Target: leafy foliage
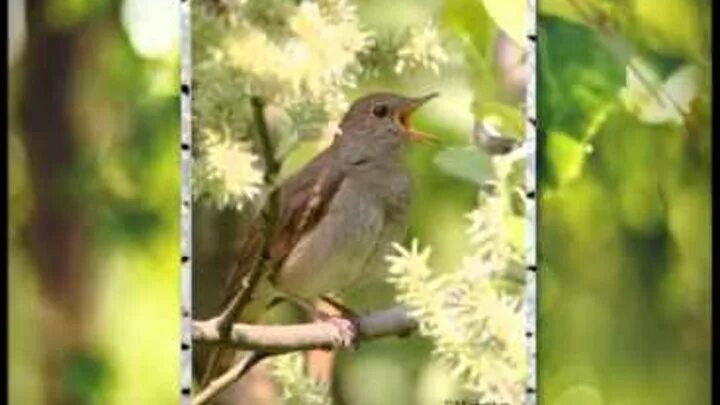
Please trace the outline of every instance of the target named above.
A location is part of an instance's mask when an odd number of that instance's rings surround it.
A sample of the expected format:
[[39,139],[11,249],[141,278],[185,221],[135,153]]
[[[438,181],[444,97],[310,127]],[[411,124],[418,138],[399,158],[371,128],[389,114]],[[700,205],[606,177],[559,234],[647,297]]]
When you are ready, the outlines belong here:
[[708,1],[632,2],[549,0],[541,2],[539,54],[540,172],[540,286],[540,356],[541,401],[556,403],[707,403],[709,399],[709,283],[710,266],[709,225],[710,156],[709,87],[709,30]]

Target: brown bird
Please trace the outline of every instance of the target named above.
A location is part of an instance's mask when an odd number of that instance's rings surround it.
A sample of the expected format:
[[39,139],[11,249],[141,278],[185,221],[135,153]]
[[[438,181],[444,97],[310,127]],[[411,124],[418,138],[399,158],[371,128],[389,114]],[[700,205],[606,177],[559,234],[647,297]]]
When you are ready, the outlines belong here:
[[[403,163],[403,152],[411,141],[433,139],[409,128],[409,118],[416,109],[438,95],[434,93],[418,98],[411,98],[389,93],[374,93],[356,100],[342,119],[339,132],[330,146],[297,173],[282,183],[279,189],[279,215],[270,244],[270,272],[264,280],[252,302],[238,318],[245,322],[254,322],[273,300],[273,294],[259,292],[271,289],[296,302],[308,303],[327,294],[340,294],[370,279],[385,267],[384,258],[392,242],[402,240],[406,231],[410,188],[409,172]],[[263,220],[258,217],[240,248],[238,265],[228,279],[226,301],[239,290],[243,278],[258,258],[261,247]],[[225,348],[223,353],[208,367],[203,379],[205,383],[232,364],[233,351]]]

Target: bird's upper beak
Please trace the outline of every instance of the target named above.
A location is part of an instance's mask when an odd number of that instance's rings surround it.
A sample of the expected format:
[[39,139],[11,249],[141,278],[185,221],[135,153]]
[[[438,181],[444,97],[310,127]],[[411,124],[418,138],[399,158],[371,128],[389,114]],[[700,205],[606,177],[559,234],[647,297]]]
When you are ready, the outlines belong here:
[[409,120],[412,114],[419,108],[427,102],[440,95],[436,92],[435,92],[416,98],[408,99],[404,105],[400,107],[397,115],[397,119],[402,127],[404,128],[408,137],[414,141],[421,141],[437,143],[438,139],[435,137],[415,130],[411,128],[410,129]]

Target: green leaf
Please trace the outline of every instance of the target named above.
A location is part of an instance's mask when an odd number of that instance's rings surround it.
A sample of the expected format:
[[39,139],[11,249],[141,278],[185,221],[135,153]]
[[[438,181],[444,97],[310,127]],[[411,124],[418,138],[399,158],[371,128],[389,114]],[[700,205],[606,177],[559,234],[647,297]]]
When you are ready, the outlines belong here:
[[581,175],[588,149],[586,145],[566,133],[558,132],[553,132],[548,135],[547,142],[546,151],[551,169],[559,186],[564,185],[577,178]]
[[539,12],[541,15],[558,17],[567,21],[588,26],[596,26],[602,23],[602,19],[616,17],[617,9],[623,6],[615,3],[613,0],[543,0],[538,3]]
[[69,27],[84,21],[97,17],[97,15],[107,10],[110,3],[106,0],[97,1],[91,0],[52,0],[48,2],[45,11],[48,24],[54,27],[59,28]]
[[556,131],[574,134],[582,134],[588,131],[588,124],[600,110],[617,101],[618,92],[625,84],[625,67],[597,36],[594,32],[586,27],[552,17],[542,17],[538,24],[541,28],[538,54],[539,68],[538,109],[539,121],[547,132]]
[[442,25],[458,37],[465,41],[467,45],[471,45],[477,52],[484,55],[489,46],[492,36],[492,26],[490,18],[484,9],[480,7],[477,0],[446,0],[444,4],[442,12]]
[[497,102],[492,101],[480,103],[475,109],[475,116],[480,121],[491,120],[495,128],[504,136],[517,138],[521,138],[524,131],[524,124],[523,115],[519,108]]
[[689,112],[691,103],[699,93],[700,71],[696,66],[690,65],[683,66],[673,73],[664,83],[655,70],[639,58],[634,58],[627,68],[627,82],[620,94],[622,100],[627,109],[632,112],[643,122],[654,124],[669,122],[683,124],[683,115]]
[[638,31],[638,39],[657,51],[667,54],[698,58],[707,52],[702,48],[709,47],[702,39],[704,34],[701,22],[700,2],[683,0],[666,0],[659,2],[652,0],[636,0],[632,3]]
[[523,47],[525,46],[525,36],[527,16],[526,15],[526,4],[525,0],[482,0],[486,10],[497,26],[501,29],[512,39],[518,44]]
[[448,148],[438,153],[434,160],[435,164],[446,173],[465,180],[481,185],[488,179],[491,171],[491,166],[488,156],[484,153],[476,149],[464,148]]
[[497,76],[492,64],[494,41],[496,30],[491,18],[479,0],[448,0],[443,2],[441,23],[444,30],[451,33],[458,39],[462,46],[467,66],[467,71],[473,90],[474,100],[494,99]]

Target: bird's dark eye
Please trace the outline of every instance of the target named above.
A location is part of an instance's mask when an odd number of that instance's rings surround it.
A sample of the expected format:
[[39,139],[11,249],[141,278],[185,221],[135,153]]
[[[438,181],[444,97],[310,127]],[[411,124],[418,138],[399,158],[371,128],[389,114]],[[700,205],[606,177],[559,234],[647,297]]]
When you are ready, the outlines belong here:
[[383,104],[377,104],[373,107],[372,114],[379,118],[383,118],[387,116],[388,115],[389,109],[387,105]]

